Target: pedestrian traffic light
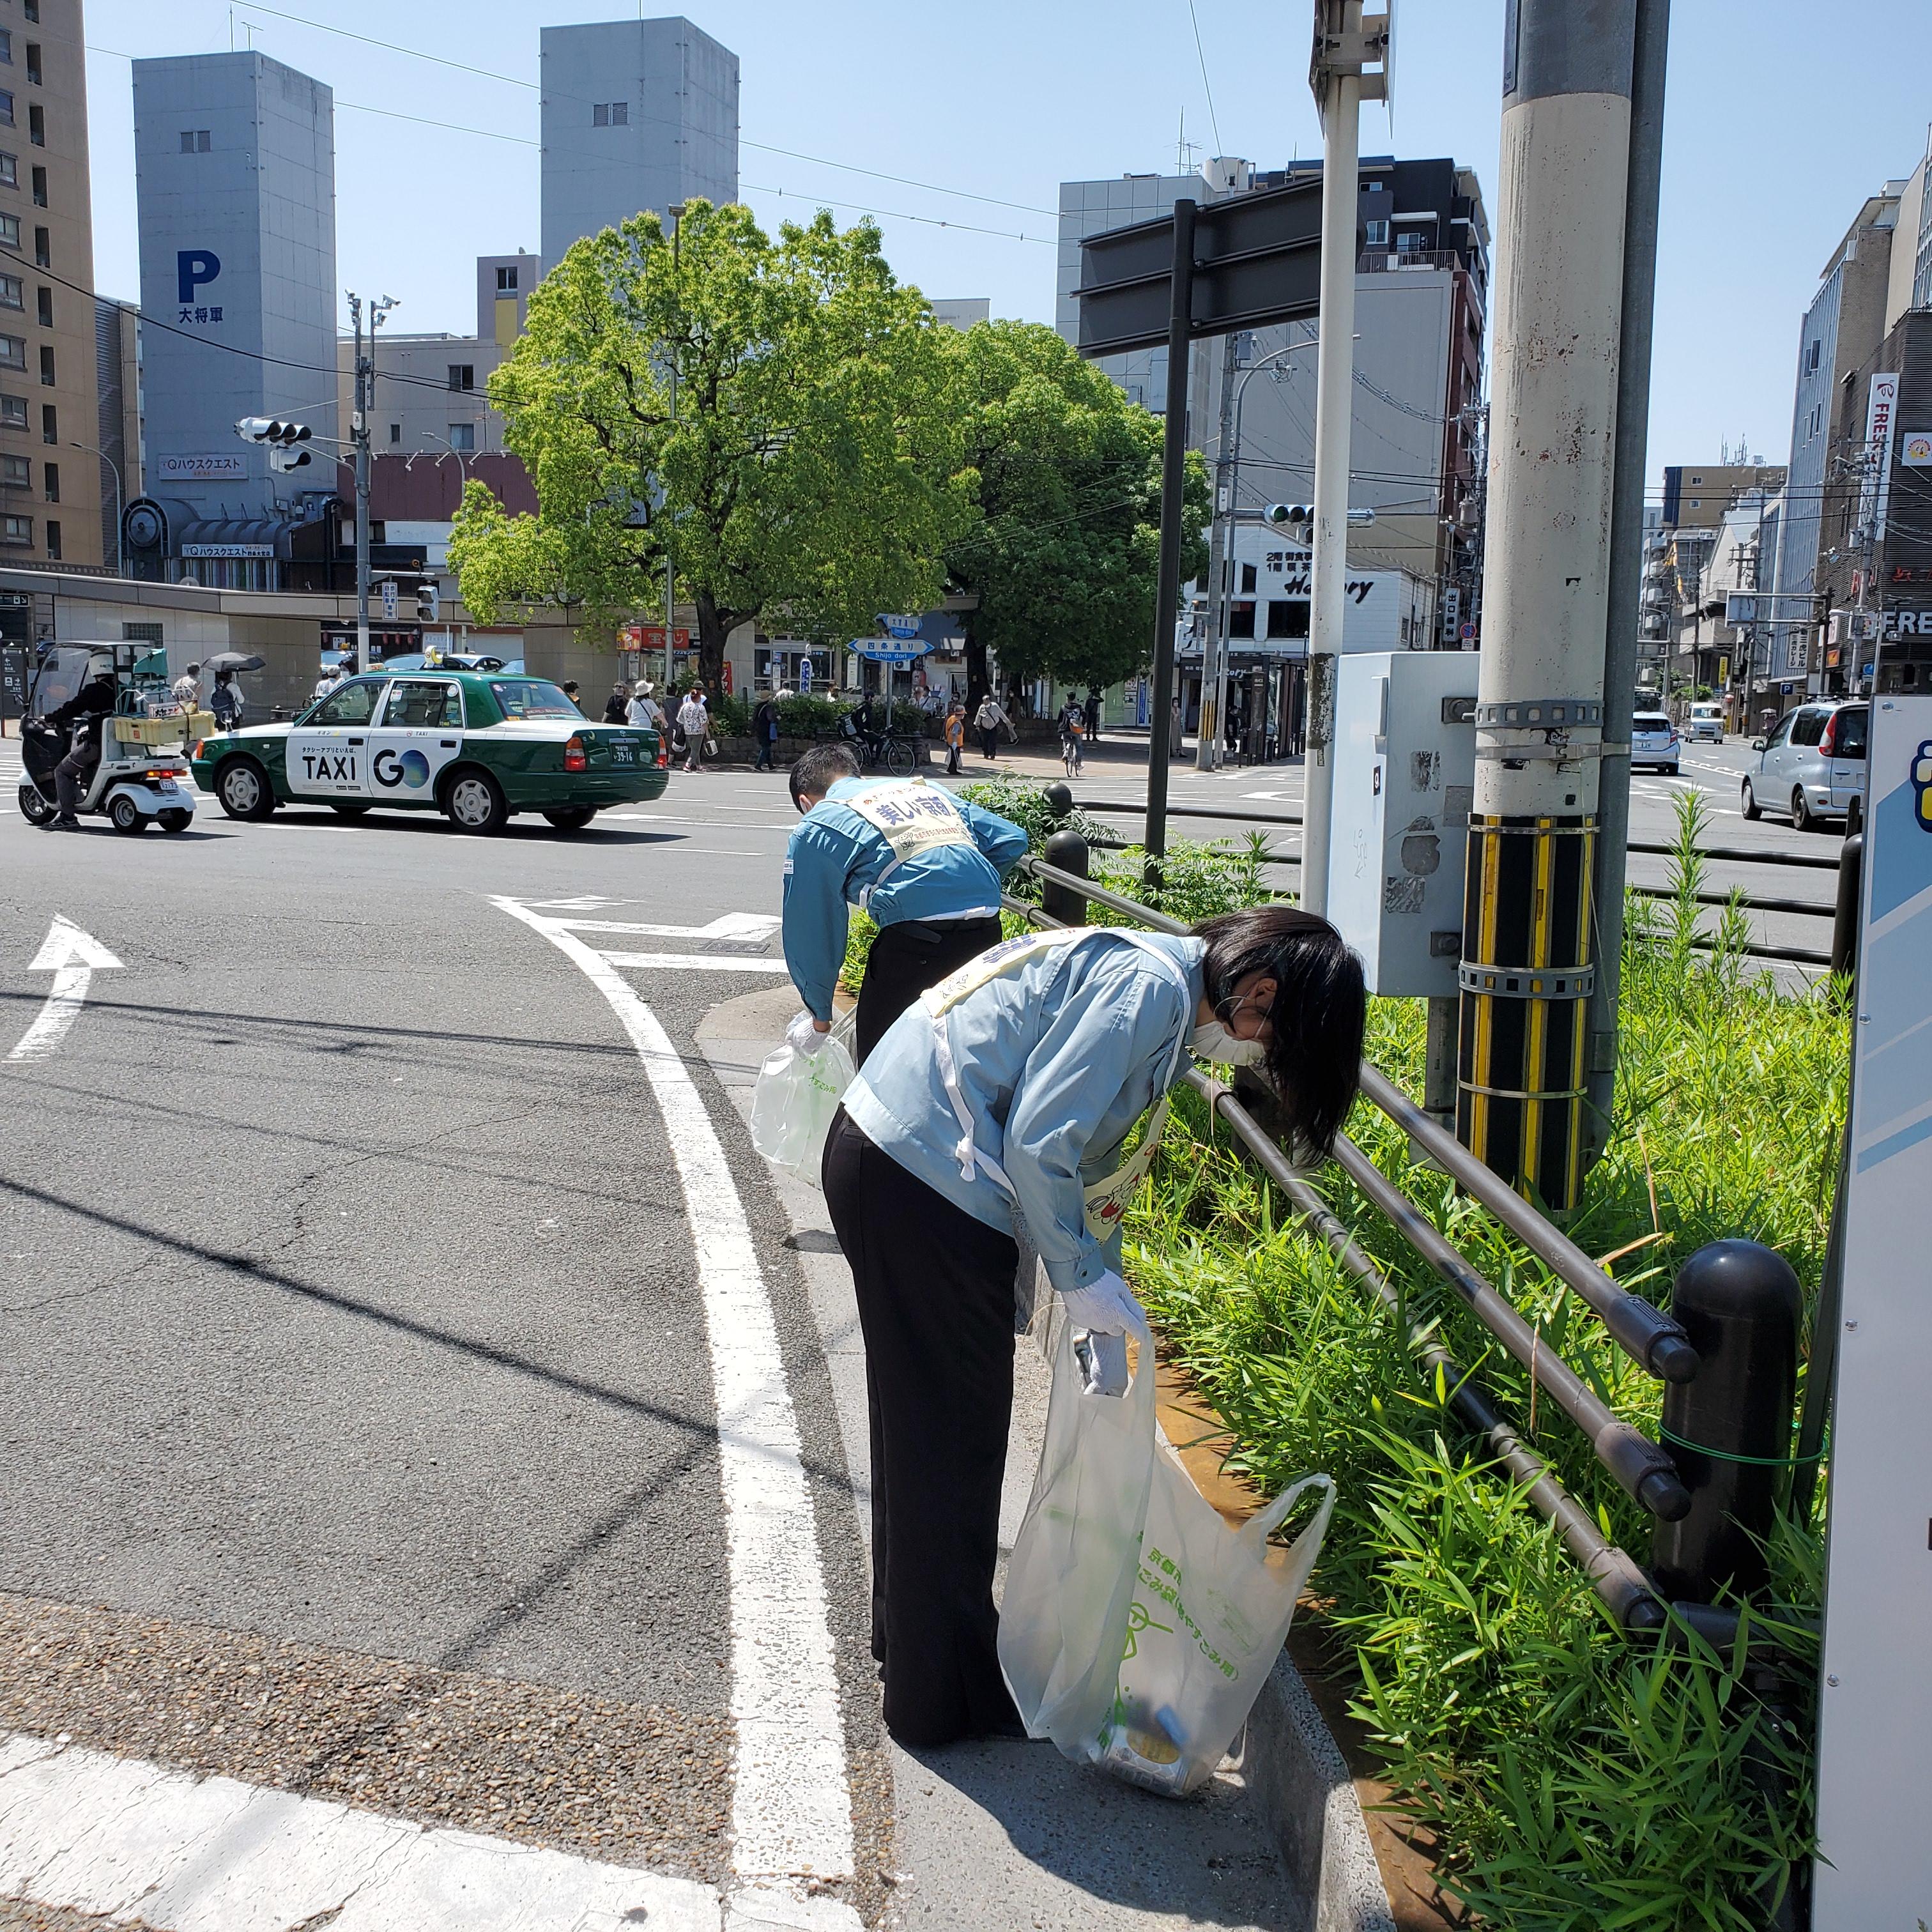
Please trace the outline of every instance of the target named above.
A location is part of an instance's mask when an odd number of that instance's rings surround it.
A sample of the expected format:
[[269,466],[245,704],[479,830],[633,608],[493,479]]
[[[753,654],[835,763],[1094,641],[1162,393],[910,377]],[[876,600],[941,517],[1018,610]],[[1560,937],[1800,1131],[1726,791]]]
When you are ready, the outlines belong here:
[[424,582],[418,585],[416,592],[416,614],[420,622],[433,622],[438,620],[440,605],[440,590],[434,582]]

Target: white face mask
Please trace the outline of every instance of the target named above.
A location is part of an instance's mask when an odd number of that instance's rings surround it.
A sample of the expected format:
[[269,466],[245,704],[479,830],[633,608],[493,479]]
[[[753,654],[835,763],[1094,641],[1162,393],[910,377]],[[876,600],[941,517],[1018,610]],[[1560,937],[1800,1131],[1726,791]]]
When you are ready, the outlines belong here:
[[1238,1039],[1219,1019],[1196,1028],[1189,1036],[1188,1046],[1193,1056],[1211,1064],[1251,1066],[1262,1064],[1265,1055],[1264,1044],[1258,1039]]

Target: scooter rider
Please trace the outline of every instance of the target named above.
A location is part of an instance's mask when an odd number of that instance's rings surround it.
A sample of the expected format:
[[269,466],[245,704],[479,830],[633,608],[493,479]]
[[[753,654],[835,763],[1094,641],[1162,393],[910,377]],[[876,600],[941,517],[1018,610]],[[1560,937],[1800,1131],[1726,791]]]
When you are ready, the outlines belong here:
[[830,1028],[833,994],[846,950],[850,904],[865,909],[880,928],[871,950],[858,1003],[855,1058],[862,1064],[889,1026],[920,993],[1000,939],[1000,880],[1028,849],[1023,829],[922,778],[862,780],[856,753],[847,745],[827,742],[806,752],[790,769],[790,793],[804,819],[791,835],[784,866],[782,939],[788,969],[806,1004],[787,1036],[801,1052],[814,1052]]
[[[1012,1386],[1015,1222],[1022,1216],[1072,1328],[1089,1336],[1089,1388],[1117,1395],[1127,1387],[1126,1335],[1146,1335],[1145,1318],[1120,1274],[1120,1215],[1158,1146],[1168,1093],[1193,1055],[1212,1064],[1252,1064],[1278,1096],[1296,1159],[1324,1156],[1356,1094],[1366,1008],[1363,967],[1332,927],[1314,916],[1275,904],[1224,914],[1181,936],[1087,927],[1028,934],[991,949],[932,988],[896,1022],[845,1094],[826,1141],[822,1170],[826,1206],[854,1279],[871,1397],[874,1654],[883,1665],[886,1726],[904,1745],[936,1747],[965,1736],[1018,1734],[1018,1720],[998,1661],[992,1588]],[[1155,1109],[1133,1156],[1123,1155],[1126,1136],[1150,1106]]]
[[104,672],[90,680],[65,704],[49,712],[42,722],[48,728],[70,728],[70,748],[54,769],[58,814],[46,822],[44,830],[79,830],[76,812],[101,758],[100,722],[114,713],[117,700],[113,676]]

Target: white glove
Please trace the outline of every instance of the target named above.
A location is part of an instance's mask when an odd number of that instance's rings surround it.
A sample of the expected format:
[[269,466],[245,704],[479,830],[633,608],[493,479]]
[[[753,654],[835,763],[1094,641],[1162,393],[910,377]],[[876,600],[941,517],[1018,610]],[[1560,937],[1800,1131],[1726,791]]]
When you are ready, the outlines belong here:
[[830,1027],[822,1028],[808,1011],[801,1011],[788,1025],[785,1036],[787,1043],[802,1056],[810,1057],[818,1053],[830,1037]]
[[1084,1331],[1088,1338],[1084,1354],[1088,1394],[1118,1397],[1125,1395],[1129,1385],[1126,1336],[1146,1332],[1146,1318],[1143,1310],[1121,1277],[1109,1270],[1086,1287],[1064,1291],[1061,1298],[1067,1318],[1076,1331]]

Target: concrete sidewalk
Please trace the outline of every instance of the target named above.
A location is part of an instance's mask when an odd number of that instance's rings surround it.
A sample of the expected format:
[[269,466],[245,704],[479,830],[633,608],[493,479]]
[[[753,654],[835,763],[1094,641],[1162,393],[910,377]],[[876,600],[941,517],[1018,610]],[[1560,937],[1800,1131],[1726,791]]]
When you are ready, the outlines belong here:
[[[998,1742],[914,1754],[891,1746],[897,1884],[885,1923],[922,1932],[982,1932],[986,1927],[1054,1928],[1054,1932],[1198,1932],[1300,1927],[1316,1923],[1315,1904],[1292,1881],[1276,1840],[1269,1808],[1238,1771],[1224,1768],[1194,1801],[1176,1804],[1070,1765],[1046,1744]],[[862,1348],[850,1280],[818,1190],[775,1172],[772,1180],[790,1221],[831,1376],[862,1532],[869,1536],[869,1465]],[[715,1007],[698,1029],[698,1042],[741,1114],[748,1117],[757,1070],[797,1006],[788,985],[752,994]],[[1029,1345],[1017,1350],[1016,1400],[1002,1511],[1001,1548],[1010,1550],[1030,1492],[1044,1429],[1049,1380],[1046,1365]]]

